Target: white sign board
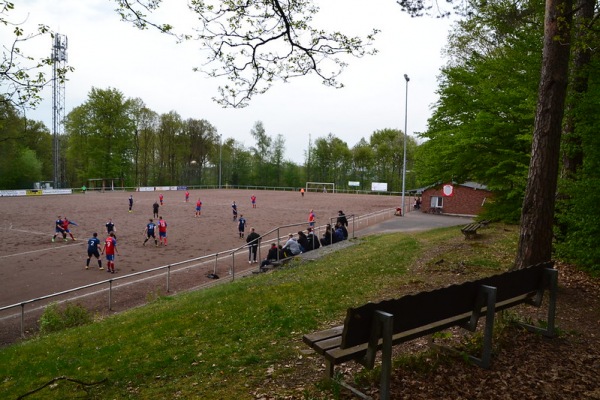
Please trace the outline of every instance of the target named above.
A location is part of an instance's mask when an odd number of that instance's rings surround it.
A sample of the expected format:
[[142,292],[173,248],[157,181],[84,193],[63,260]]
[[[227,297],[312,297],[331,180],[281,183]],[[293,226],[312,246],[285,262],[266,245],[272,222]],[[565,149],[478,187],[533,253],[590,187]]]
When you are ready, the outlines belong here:
[[371,187],[371,191],[387,191],[387,183],[373,182],[372,181]]

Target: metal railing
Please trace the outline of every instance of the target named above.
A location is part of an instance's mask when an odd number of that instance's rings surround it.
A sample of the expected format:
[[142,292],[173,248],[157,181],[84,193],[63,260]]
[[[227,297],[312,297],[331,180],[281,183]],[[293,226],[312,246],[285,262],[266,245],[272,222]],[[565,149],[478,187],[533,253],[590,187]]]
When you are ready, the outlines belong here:
[[[171,293],[171,277],[174,272],[200,267],[213,264],[213,274],[206,277],[218,279],[218,266],[230,258],[229,273],[231,281],[235,280],[236,271],[243,276],[251,274],[254,268],[249,268],[236,270],[236,258],[240,260],[241,252],[250,247],[247,243],[236,248],[200,257],[190,259],[116,277],[55,293],[27,300],[0,308],[0,313],[20,307],[20,331],[21,337],[25,337],[25,322],[26,306],[50,300],[95,288],[106,286],[98,291],[68,298],[62,301],[71,301],[75,299],[108,291],[108,310],[112,312],[113,298],[113,292],[117,287],[122,288],[126,285],[138,284],[146,279],[155,279],[164,274],[166,279],[165,288],[167,293]],[[395,209],[386,209],[361,216],[347,215],[351,225],[352,238],[355,238],[355,231],[369,226],[375,223],[384,221],[394,215]],[[301,222],[277,227],[260,236],[258,252],[258,260],[261,260],[261,247],[269,246],[271,242],[275,242],[279,245],[281,240],[286,237],[286,234],[282,235],[280,230],[301,226],[307,227],[307,222]],[[315,234],[319,237],[319,233],[326,225],[313,227]],[[0,318],[0,321],[17,316],[13,314],[8,316]],[[201,285],[206,287],[217,282],[214,281],[210,284]],[[330,221],[336,220],[338,216],[330,218]],[[134,280],[142,276],[145,278]],[[41,308],[47,307],[48,303]],[[260,261],[258,268],[260,271]]]

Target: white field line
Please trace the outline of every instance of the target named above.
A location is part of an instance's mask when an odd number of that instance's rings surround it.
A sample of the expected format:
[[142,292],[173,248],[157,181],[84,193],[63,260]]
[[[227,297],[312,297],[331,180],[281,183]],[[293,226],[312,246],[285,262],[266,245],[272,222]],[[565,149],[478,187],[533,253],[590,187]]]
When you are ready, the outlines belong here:
[[[25,255],[44,251],[55,250],[58,248],[56,247],[51,247],[49,248],[41,249],[24,252],[0,256],[0,260],[1,259],[12,257]],[[64,245],[60,247],[57,249],[61,249],[70,247],[74,245],[82,245],[85,243],[83,242],[79,242],[77,243],[68,245]]]
[[[43,251],[54,250],[58,248],[56,247],[34,250],[20,253],[16,253],[7,255],[0,256],[0,259],[17,256],[25,255]],[[27,233],[46,236],[46,235],[50,236],[51,235],[47,232],[31,231],[27,230],[15,229],[14,230],[12,222],[8,228],[2,227],[3,230]],[[79,245],[84,244],[82,241],[76,244]],[[68,247],[66,246],[61,246],[60,249]]]
[[[18,232],[27,233],[33,234],[47,236],[45,235],[51,236],[46,232],[42,232],[32,231],[17,229],[12,228],[12,223],[11,226],[7,229],[6,230],[14,231]],[[5,229],[4,227],[3,229]]]

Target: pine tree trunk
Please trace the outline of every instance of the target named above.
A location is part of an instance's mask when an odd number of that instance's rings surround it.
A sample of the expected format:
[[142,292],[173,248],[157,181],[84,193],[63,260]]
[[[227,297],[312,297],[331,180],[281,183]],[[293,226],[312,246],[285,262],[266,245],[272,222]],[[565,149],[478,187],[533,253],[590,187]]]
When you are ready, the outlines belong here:
[[524,198],[521,217],[521,228],[515,264],[515,268],[521,268],[551,259],[553,230],[553,221],[559,164],[561,130],[567,86],[570,46],[570,35],[572,16],[572,0],[546,0],[544,40],[542,67],[532,145],[532,154],[529,168],[528,181]]

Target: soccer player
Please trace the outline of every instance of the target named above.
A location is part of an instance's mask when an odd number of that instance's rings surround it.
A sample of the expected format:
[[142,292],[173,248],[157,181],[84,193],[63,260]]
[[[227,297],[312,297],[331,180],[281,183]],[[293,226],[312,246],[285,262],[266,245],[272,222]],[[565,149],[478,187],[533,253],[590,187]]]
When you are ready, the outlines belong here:
[[160,215],[158,223],[159,239],[160,243],[164,245],[165,246],[167,246],[167,224],[165,220]]
[[63,223],[61,216],[58,216],[58,218],[55,222],[55,233],[52,238],[52,242],[55,242],[56,236],[60,234],[62,235],[64,234]]
[[244,234],[246,222],[246,219],[241,214],[238,223],[239,238],[244,238]]
[[202,203],[200,199],[198,199],[196,203],[196,206],[195,217],[197,217],[201,216],[201,211]]
[[186,190],[185,195],[185,202],[189,202],[189,192],[190,191]]
[[256,197],[257,196],[253,195],[251,197],[252,208],[256,208]]
[[162,193],[160,193],[159,196],[160,205],[162,206],[163,204],[164,197]]
[[98,234],[95,231],[92,238],[87,240],[88,246],[87,251],[88,257],[86,263],[85,270],[89,269],[90,260],[92,256],[96,257],[98,264],[98,269],[103,271],[102,263],[99,251],[100,241],[97,237]]
[[143,246],[145,246],[147,241],[152,237],[154,239],[155,245],[157,248],[158,246],[158,242],[155,235],[156,224],[154,223],[152,219],[149,219],[149,223],[146,226],[144,232],[146,236],[146,238],[143,243]]
[[111,233],[106,239],[101,254],[106,254],[107,266],[107,272],[114,274],[115,272],[115,253],[118,254],[117,243],[116,239],[114,237],[114,233]]
[[309,214],[308,221],[310,227],[314,228],[315,224],[315,219],[316,217],[314,211],[311,209]]
[[238,212],[237,210],[237,206],[234,200],[231,206],[232,207],[233,219],[234,223],[237,219]]
[[73,241],[75,241],[76,240],[73,235],[70,231],[69,226],[71,224],[75,226],[77,226],[77,224],[75,222],[69,221],[67,217],[64,217],[62,221],[63,221],[63,238],[65,242],[66,240],[67,234],[70,236]]
[[115,225],[110,217],[109,220],[105,225],[107,230],[107,234],[110,234],[112,231],[115,235],[115,240],[116,238],[116,230]]
[[160,207],[157,201],[155,201],[153,205],[153,217],[158,218],[159,216],[159,207]]
[[134,200],[133,202],[133,197],[131,194],[128,200],[129,204],[129,210],[130,214],[132,211],[133,204]]

